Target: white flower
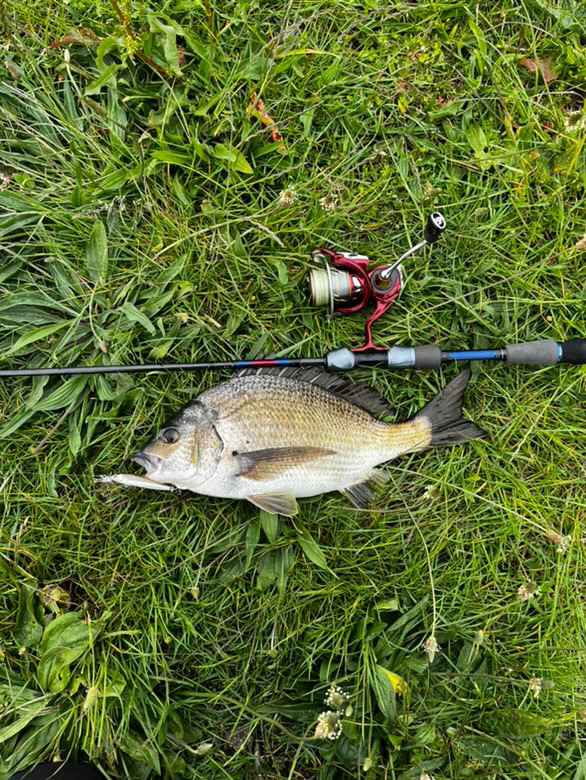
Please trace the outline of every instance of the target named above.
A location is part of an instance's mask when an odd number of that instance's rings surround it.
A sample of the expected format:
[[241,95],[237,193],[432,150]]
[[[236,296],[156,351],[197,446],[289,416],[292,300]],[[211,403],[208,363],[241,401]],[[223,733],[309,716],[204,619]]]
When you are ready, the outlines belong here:
[[338,204],[338,200],[336,196],[332,194],[329,194],[319,199],[319,202],[323,210],[327,212],[334,210]]
[[563,536],[555,531],[549,531],[546,535],[549,540],[556,544],[557,552],[562,554],[566,552],[569,548],[571,544],[572,540],[572,536],[570,535]]
[[318,717],[318,721],[315,728],[314,737],[318,739],[326,739],[335,740],[342,734],[341,719],[340,713],[328,711],[329,712],[322,712]]
[[570,112],[566,117],[564,124],[565,129],[568,131],[582,130],[586,125],[586,117],[584,116],[582,111],[576,111],[574,112]]
[[572,541],[572,535],[567,535],[562,537],[557,546],[558,553],[565,553],[569,548]]
[[518,589],[517,593],[517,597],[519,601],[524,602],[529,600],[535,596],[539,594],[539,589],[537,585],[534,581],[531,581],[525,585],[521,585]]
[[424,491],[423,496],[424,500],[432,500],[438,497],[439,489],[437,485],[428,485]]
[[288,187],[280,192],[279,197],[277,203],[277,208],[284,208],[291,205],[297,200],[298,196],[296,191],[292,187]]
[[324,703],[336,711],[341,712],[344,710],[345,706],[349,699],[349,697],[340,686],[332,685],[329,690]]
[[539,678],[530,678],[528,682],[528,686],[530,691],[532,692],[534,697],[537,698],[541,692],[543,687],[543,680]]
[[424,644],[424,650],[428,657],[429,663],[432,664],[435,658],[436,653],[441,649],[434,635],[432,633],[426,640]]

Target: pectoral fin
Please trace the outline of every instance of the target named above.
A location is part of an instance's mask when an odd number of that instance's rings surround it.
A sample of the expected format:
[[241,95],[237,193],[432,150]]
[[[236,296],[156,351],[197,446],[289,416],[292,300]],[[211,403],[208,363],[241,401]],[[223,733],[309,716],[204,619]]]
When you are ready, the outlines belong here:
[[335,450],[313,447],[282,447],[280,448],[270,448],[247,452],[237,453],[234,456],[238,463],[238,475],[251,480],[267,480],[275,478],[294,467],[319,458],[335,454]]
[[272,494],[259,494],[247,496],[247,500],[263,510],[272,514],[277,514],[290,517],[294,515],[298,512],[298,505],[296,499],[292,494],[284,493],[276,493]]

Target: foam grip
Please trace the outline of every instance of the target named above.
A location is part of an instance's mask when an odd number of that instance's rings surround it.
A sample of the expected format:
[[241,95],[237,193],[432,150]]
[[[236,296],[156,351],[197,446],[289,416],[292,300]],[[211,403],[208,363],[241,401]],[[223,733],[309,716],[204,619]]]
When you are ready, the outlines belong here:
[[561,349],[561,355],[560,362],[572,364],[586,364],[586,339],[580,338],[576,338],[565,342],[560,345]]
[[519,365],[556,365],[559,361],[559,345],[551,339],[508,345],[505,347],[506,357],[506,362]]
[[416,368],[427,369],[435,369],[440,367],[442,360],[442,355],[440,347],[436,345],[428,344],[414,347],[414,356],[415,360],[414,365]]

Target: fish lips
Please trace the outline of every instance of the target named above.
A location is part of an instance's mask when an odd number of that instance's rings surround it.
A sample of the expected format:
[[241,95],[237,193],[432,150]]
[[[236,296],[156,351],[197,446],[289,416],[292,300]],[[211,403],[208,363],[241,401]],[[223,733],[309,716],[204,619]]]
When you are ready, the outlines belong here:
[[155,471],[160,463],[160,458],[147,453],[143,451],[139,451],[131,457],[131,461],[137,464],[143,468],[148,475],[151,471]]

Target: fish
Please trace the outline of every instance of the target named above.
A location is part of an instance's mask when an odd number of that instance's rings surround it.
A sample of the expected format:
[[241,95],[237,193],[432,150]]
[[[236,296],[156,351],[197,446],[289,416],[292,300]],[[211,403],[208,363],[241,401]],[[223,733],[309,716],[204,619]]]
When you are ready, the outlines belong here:
[[298,499],[339,490],[356,508],[366,507],[376,497],[375,488],[384,482],[385,464],[404,454],[422,451],[432,447],[458,444],[487,436],[485,432],[462,416],[461,404],[470,376],[470,370],[462,372],[412,418],[404,422],[387,423],[377,418],[395,414],[385,401],[370,387],[321,370],[290,368],[265,368],[241,373],[205,391],[176,414],[132,460],[144,469],[145,477],[133,483],[129,475],[116,475],[108,480],[147,487],[159,485],[182,489],[207,496],[246,500],[269,513],[292,517],[298,512]]

